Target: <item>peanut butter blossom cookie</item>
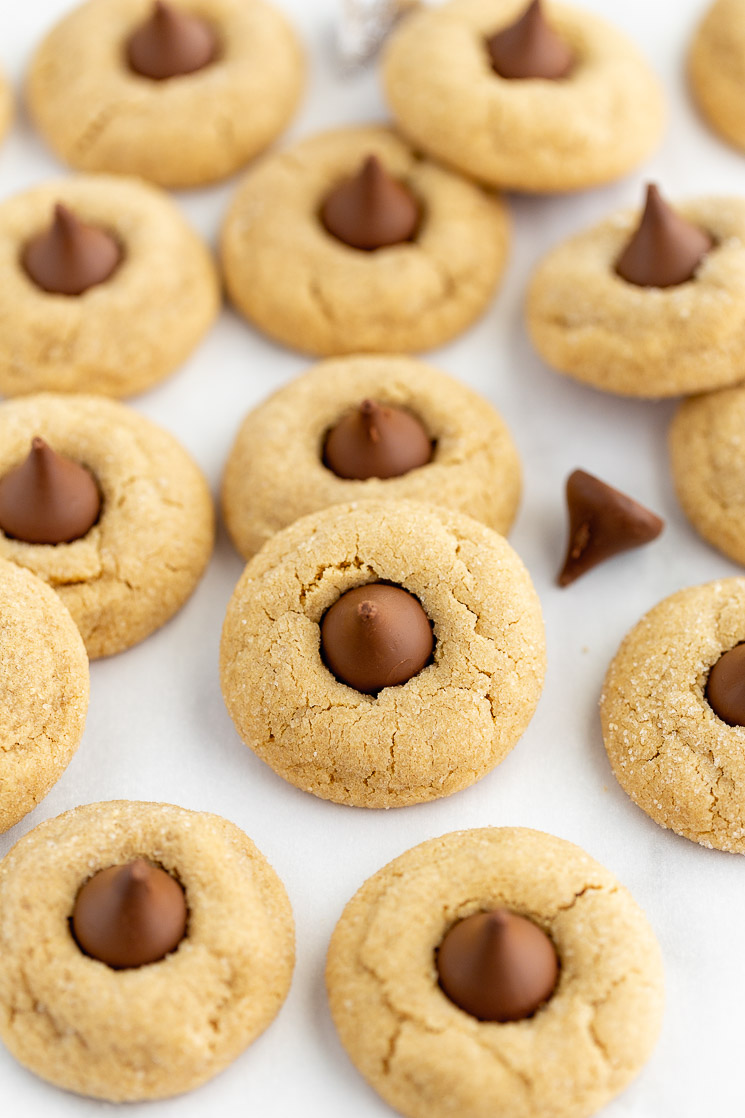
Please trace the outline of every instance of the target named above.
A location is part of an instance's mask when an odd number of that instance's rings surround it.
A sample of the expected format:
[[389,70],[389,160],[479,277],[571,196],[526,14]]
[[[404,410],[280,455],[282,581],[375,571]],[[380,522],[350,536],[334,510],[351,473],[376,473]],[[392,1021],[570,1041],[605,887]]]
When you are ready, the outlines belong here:
[[580,189],[620,177],[645,158],[657,144],[663,127],[664,107],[661,86],[635,46],[621,32],[587,11],[558,4],[542,5],[536,0],[455,0],[442,6],[428,7],[402,22],[389,44],[383,63],[384,90],[398,125],[413,144],[464,173],[488,185],[537,192]]
[[506,263],[508,220],[504,205],[496,198],[420,156],[386,127],[352,127],[314,137],[285,152],[268,157],[246,176],[231,206],[222,230],[221,251],[228,291],[237,308],[260,329],[287,346],[326,356],[364,351],[399,353],[436,347],[465,329],[485,309]]
[[64,17],[43,41],[32,60],[27,89],[32,117],[49,144],[64,161],[81,170],[135,174],[169,187],[197,186],[229,175],[272,142],[285,127],[296,106],[304,80],[304,63],[297,39],[283,15],[262,0],[90,0]]
[[741,338],[745,324],[745,201],[734,198],[702,198],[673,208],[664,201],[656,187],[649,186],[643,212],[624,211],[559,245],[539,264],[530,284],[526,309],[528,329],[539,353],[552,368],[604,391],[639,397],[663,397],[724,387],[742,380]]
[[745,443],[742,438],[745,427],[745,388],[731,388],[689,399],[681,405],[671,424],[669,442],[673,477],[678,497],[689,520],[704,539],[736,562],[745,565]]
[[692,89],[700,108],[712,126],[726,139],[741,149],[745,149],[745,122],[743,118],[742,105],[745,94],[745,9],[740,0],[717,0],[708,9],[694,36],[690,53],[689,66]]
[[276,393],[246,417],[230,454],[223,479],[222,498],[226,523],[239,551],[248,559],[276,532],[309,512],[359,499],[385,498],[433,501],[468,514],[504,534],[512,524],[519,498],[521,473],[517,452],[504,422],[483,398],[452,378],[409,357],[357,356],[326,361]]
[[607,674],[600,708],[606,749],[617,779],[628,794],[654,821],[702,845],[745,854],[745,578],[730,578],[679,591],[655,606],[625,638]]
[[654,933],[633,898],[608,871],[575,845],[541,832],[518,828],[486,828],[449,834],[412,848],[369,879],[348,904],[334,932],[328,954],[326,977],[332,1016],[351,1060],[379,1094],[405,1118],[483,1118],[489,1114],[518,1118],[588,1118],[622,1091],[641,1069],[651,1053],[660,1028],[663,1004],[662,963]]
[[545,653],[541,608],[524,565],[502,537],[463,514],[416,502],[375,500],[334,507],[306,517],[275,535],[248,565],[230,601],[221,641],[221,679],[226,705],[244,741],[282,777],[303,790],[337,802],[370,807],[402,806],[446,796],[473,783],[504,759],[528,725],[542,689]]
[[212,501],[202,473],[173,436],[123,405],[98,397],[39,394],[0,405],[0,556],[35,573],[55,589],[79,627],[91,658],[108,655],[130,647],[161,626],[180,608],[196,586],[211,554],[214,533]]
[[219,285],[210,254],[167,195],[137,180],[102,176],[81,176],[37,187],[0,204],[0,268],[4,277],[0,290],[0,392],[9,396],[43,390],[87,391],[114,396],[126,396],[140,392],[163,379],[188,357],[214,320],[219,308]]
[[0,558],[0,832],[7,830],[34,808],[61,775],[74,754],[83,732],[88,705],[89,687],[88,659],[78,629],[57,596],[32,574]]
[[294,929],[289,901],[280,880],[249,838],[237,826],[218,816],[164,804],[114,801],[79,807],[37,827],[15,845],[0,866],[0,1035],[12,1054],[26,1067],[56,1086],[110,1101],[137,1101],[171,1096],[195,1088],[224,1069],[271,1023],[287,995],[294,963]]

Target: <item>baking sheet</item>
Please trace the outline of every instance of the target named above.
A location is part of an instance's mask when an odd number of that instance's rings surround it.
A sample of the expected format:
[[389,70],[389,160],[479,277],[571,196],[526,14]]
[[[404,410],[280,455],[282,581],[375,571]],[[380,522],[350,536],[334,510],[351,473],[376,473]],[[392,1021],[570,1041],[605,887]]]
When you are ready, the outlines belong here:
[[[525,496],[511,541],[527,564],[543,602],[550,662],[544,694],[528,732],[505,762],[473,788],[438,803],[382,813],[327,804],[286,785],[242,745],[222,704],[217,665],[221,619],[243,565],[221,530],[214,558],[195,596],[169,625],[129,652],[92,666],[91,704],[85,736],[73,763],[39,807],[0,839],[0,855],[36,824],[80,803],[117,798],[162,800],[222,814],[246,830],[272,862],[288,889],[297,922],[298,956],[292,991],[276,1022],[229,1070],[198,1091],[170,1101],[128,1107],[135,1118],[199,1118],[206,1113],[284,1118],[297,1109],[311,1118],[354,1113],[355,1118],[384,1118],[392,1113],[349,1064],[333,1030],[323,992],[325,947],[342,907],[367,876],[413,844],[454,829],[499,824],[534,826],[574,841],[618,874],[644,908],[663,946],[667,982],[667,1011],[660,1045],[636,1084],[602,1112],[604,1118],[691,1118],[695,1115],[733,1116],[745,1113],[741,1010],[745,1000],[745,888],[741,858],[702,848],[655,826],[624,794],[614,780],[602,744],[596,703],[606,668],[624,633],[657,601],[683,586],[742,572],[698,539],[676,505],[666,460],[666,429],[675,405],[627,401],[597,393],[549,372],[532,351],[522,324],[522,299],[531,267],[549,247],[619,206],[639,203],[646,180],[653,177],[670,198],[745,191],[745,158],[725,146],[699,121],[685,86],[683,62],[687,41],[704,7],[701,1],[583,0],[636,39],[666,84],[671,113],[663,145],[648,165],[618,184],[571,197],[509,199],[515,225],[512,257],[503,287],[487,314],[468,334],[427,358],[478,390],[500,409],[513,431],[525,464]],[[240,418],[250,407],[307,367],[307,360],[266,342],[229,310],[182,371],[131,405],[176,434],[201,464],[216,494],[221,470]],[[578,465],[641,499],[668,520],[664,535],[649,547],[611,561],[564,591],[553,584],[565,544],[564,479]],[[284,142],[342,123],[379,119],[385,114],[374,70],[341,79],[330,63],[335,0],[277,0],[298,25],[310,55],[310,84],[300,113]],[[59,1092],[25,1071],[0,1047],[1,1113],[72,1118],[108,1113],[113,1107]],[[19,5],[5,2],[0,11],[0,61],[18,86],[33,45],[69,5],[65,0],[35,0]],[[22,110],[0,153],[0,198],[64,172],[33,133]],[[176,196],[191,222],[213,243],[235,181]]]

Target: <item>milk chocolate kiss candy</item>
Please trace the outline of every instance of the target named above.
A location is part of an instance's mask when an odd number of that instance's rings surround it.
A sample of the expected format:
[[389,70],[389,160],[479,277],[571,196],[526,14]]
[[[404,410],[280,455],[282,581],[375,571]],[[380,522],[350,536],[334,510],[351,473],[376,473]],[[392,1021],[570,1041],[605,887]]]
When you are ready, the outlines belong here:
[[745,644],[740,644],[723,654],[710,670],[706,690],[706,698],[717,716],[723,721],[732,726],[745,726]]
[[522,1020],[533,1015],[539,1007],[551,997],[557,982],[559,967],[556,951],[550,938],[532,921],[502,909],[469,916],[451,927],[437,951],[436,963],[441,987],[451,1001],[478,1020],[502,1022]]
[[110,867],[97,873],[84,884],[77,895],[72,916],[73,931],[77,943],[86,954],[116,969],[134,968],[158,961],[174,950],[184,937],[187,920],[187,907],[183,890],[176,880],[163,870],[142,859],[138,859],[128,864]]
[[487,42],[493,70],[505,79],[537,79],[558,80],[566,76],[573,67],[575,59],[572,51],[550,26],[544,17],[540,0],[533,0],[517,21],[490,37]]
[[345,479],[391,478],[402,475],[429,462],[432,456],[432,443],[419,420],[408,411],[393,406],[381,405],[367,398],[359,407],[343,416],[327,435],[324,451],[324,463],[338,476]]
[[688,222],[667,205],[654,184],[648,184],[645,208],[639,225],[616,264],[616,273],[626,281],[637,286],[664,288],[684,283],[692,279],[703,258],[713,246],[713,240],[706,232]]
[[116,240],[105,230],[83,222],[62,203],[55,205],[52,224],[27,244],[22,255],[23,268],[37,286],[49,293],[78,296],[92,287],[105,282],[114,272],[121,261],[122,255]]
[[101,498],[95,479],[86,468],[54,451],[39,437],[33,439],[30,452],[26,460],[0,479],[0,528],[7,536],[32,544],[56,544],[73,541],[85,535],[96,522],[100,514]]
[[350,247],[369,251],[409,241],[414,237],[420,221],[420,210],[417,201],[407,187],[389,175],[377,156],[371,155],[365,161],[357,174],[334,188],[326,197],[321,207],[321,219],[328,232]]
[[569,514],[569,541],[564,565],[558,577],[559,586],[566,586],[598,564],[618,553],[638,547],[655,539],[664,528],[664,521],[644,506],[583,470],[575,470],[567,480],[566,491]]
[[341,596],[325,614],[321,624],[321,648],[323,657],[330,670],[338,679],[361,692],[376,693],[386,687],[405,683],[420,671],[431,658],[434,646],[432,627],[417,598],[400,587],[383,583],[372,583],[349,591]]
[[209,65],[216,58],[218,46],[216,35],[210,26],[204,20],[160,0],[156,0],[150,18],[133,32],[127,43],[127,56],[130,67],[139,75],[155,80],[163,80],[195,72]]

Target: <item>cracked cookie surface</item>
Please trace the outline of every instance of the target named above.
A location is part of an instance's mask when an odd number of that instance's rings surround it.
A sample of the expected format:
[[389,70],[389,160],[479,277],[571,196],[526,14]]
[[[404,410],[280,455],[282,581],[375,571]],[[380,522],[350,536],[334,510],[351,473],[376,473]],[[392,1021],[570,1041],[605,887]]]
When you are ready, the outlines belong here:
[[136,174],[170,188],[195,186],[228,176],[271,143],[287,124],[298,102],[304,80],[303,56],[297,37],[283,14],[261,0],[176,0],[179,7],[197,14],[213,27],[220,43],[216,61],[193,73],[155,82],[136,73],[127,65],[125,46],[131,34],[151,16],[153,0],[91,0],[68,14],[46,37],[34,55],[27,82],[28,103],[36,125],[59,157],[80,170]]
[[745,93],[745,10],[740,0],[717,0],[708,9],[694,36],[689,57],[689,71],[692,89],[701,109],[711,125],[726,139],[741,149],[745,149],[745,123],[743,119],[742,104]]
[[0,477],[25,459],[34,436],[42,436],[56,452],[87,466],[97,481],[103,499],[100,518],[82,539],[56,545],[32,544],[6,537],[0,530],[0,556],[36,573],[56,591],[78,626],[91,659],[125,650],[161,626],[182,606],[199,581],[213,548],[214,518],[211,496],[200,470],[173,436],[122,404],[104,398],[46,393],[6,402],[0,406]]
[[[222,501],[226,524],[239,551],[248,559],[275,533],[302,516],[332,505],[367,499],[412,499],[437,503],[467,514],[505,535],[514,519],[520,494],[521,470],[517,451],[504,421],[485,399],[460,382],[409,357],[357,355],[321,363],[258,406],[244,420],[230,454],[223,477]],[[339,478],[323,462],[324,437],[344,413],[356,407],[366,398],[407,410],[419,418],[435,445],[432,462],[396,478],[353,480]]]
[[626,792],[656,822],[701,845],[745,854],[745,728],[725,724],[707,702],[705,690],[709,672],[722,654],[745,640],[745,578],[729,578],[682,590],[667,598],[647,613],[625,638],[607,673],[601,700],[601,716],[606,749],[617,779]]
[[[463,514],[411,501],[368,501],[331,508],[303,518],[273,537],[249,563],[228,606],[221,646],[221,679],[225,702],[243,740],[286,781],[325,799],[365,807],[402,806],[444,797],[477,781],[504,758],[527,727],[541,692],[546,663],[541,607],[523,563],[502,537]],[[432,624],[436,643],[433,661],[403,685],[385,688],[376,696],[360,693],[335,678],[320,658],[320,620],[333,603],[348,589],[381,580],[398,584],[417,597]]]
[[[404,853],[369,879],[347,905],[334,932],[328,954],[326,977],[332,1014],[341,1039],[353,1063],[385,1100],[408,1118],[488,1118],[499,1113],[518,1118],[586,1118],[625,1088],[649,1057],[660,1028],[663,1004],[662,962],[656,939],[639,906],[612,874],[575,845],[545,833],[521,828],[487,828],[452,833],[426,842]],[[511,1023],[481,1022],[451,1003],[438,984],[436,951],[450,927],[463,917],[502,906],[535,922],[551,937],[560,960],[559,982],[551,999],[531,1018]]]
[[678,498],[689,520],[702,537],[736,562],[745,565],[745,445],[741,436],[745,427],[745,388],[732,388],[683,401],[670,426],[669,443],[672,472]]
[[[228,291],[237,308],[263,332],[294,349],[326,356],[365,351],[400,353],[434,348],[463,331],[485,308],[505,267],[508,243],[508,211],[499,199],[414,153],[392,130],[381,126],[347,128],[319,135],[266,159],[245,177],[230,207],[221,235],[221,253]],[[422,223],[413,241],[369,252],[349,247],[327,232],[317,214],[325,197],[339,182],[355,174],[366,157],[376,154],[391,175],[410,188],[423,207]]]
[[712,236],[714,246],[703,259],[692,280],[665,289],[636,286],[617,275],[615,266],[639,221],[639,211],[624,210],[557,246],[538,264],[530,284],[526,306],[527,325],[534,345],[546,362],[555,369],[603,391],[638,397],[664,397],[714,389],[738,382],[743,377],[741,356],[745,326],[745,200],[721,197],[700,199],[675,205],[675,211]]
[[[294,929],[290,904],[281,881],[258,849],[238,827],[219,816],[159,803],[114,801],[78,807],[34,829],[13,847],[0,865],[0,1037],[21,1064],[58,1087],[115,1102],[168,1097],[196,1087],[222,1070],[270,1024],[288,993],[294,962]],[[140,856],[171,873],[184,888],[188,911],[187,933],[175,951],[158,962],[129,970],[115,970],[81,952],[68,925],[79,888],[99,870],[129,862]]]
[[[108,176],[80,176],[46,183],[0,203],[0,266],[4,278],[0,290],[0,393],[10,396],[38,391],[88,391],[119,397],[138,393],[163,379],[187,358],[212,323],[219,309],[219,285],[210,253],[167,195],[142,181]],[[111,277],[78,296],[51,294],[40,289],[27,274],[20,260],[26,243],[51,225],[54,205],[61,201],[83,221],[109,231],[122,248],[123,260]]]
[[0,833],[8,829],[35,807],[61,775],[77,749],[84,728],[89,696],[88,660],[78,629],[56,595],[32,574],[0,558]]
[[473,178],[496,187],[537,192],[581,189],[620,177],[643,159],[659,140],[664,120],[664,102],[660,83],[636,47],[622,32],[587,11],[560,4],[547,5],[547,19],[577,57],[570,74],[558,81],[502,78],[492,69],[486,39],[517,19],[527,7],[526,0],[456,0],[445,5],[427,8],[403,21],[392,37],[383,61],[383,80],[386,97],[401,130],[418,147]]

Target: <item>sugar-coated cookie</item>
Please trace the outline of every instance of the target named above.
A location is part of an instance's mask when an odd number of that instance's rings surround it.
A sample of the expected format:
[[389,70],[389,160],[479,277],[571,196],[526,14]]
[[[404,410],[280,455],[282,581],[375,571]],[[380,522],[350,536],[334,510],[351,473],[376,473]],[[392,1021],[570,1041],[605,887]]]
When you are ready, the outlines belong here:
[[[28,473],[22,481],[32,499],[34,476],[29,460],[33,440],[40,438],[67,463],[86,468],[101,494],[100,514],[81,536],[55,544],[29,541],[29,533],[12,525],[9,532],[0,529],[0,556],[34,572],[55,589],[77,623],[91,658],[109,655],[132,646],[166,622],[184,603],[201,577],[212,550],[214,534],[213,506],[206,481],[195,463],[172,435],[122,404],[101,397],[47,394],[25,397],[0,405],[0,499],[4,494],[7,476],[26,462]],[[5,503],[0,500],[0,518],[23,511],[24,489],[16,485]]]
[[[272,1022],[287,994],[294,964],[294,933],[291,909],[284,887],[262,854],[238,827],[219,816],[159,803],[115,801],[80,806],[34,829],[13,847],[0,865],[0,1037],[21,1064],[57,1087],[111,1101],[133,1101],[171,1097],[198,1086],[225,1068]],[[173,950],[155,962],[118,969],[85,952],[75,938],[84,925],[76,920],[81,890],[100,872],[135,863],[147,874],[155,872],[185,904],[186,923]],[[149,881],[138,892],[136,880],[116,895],[109,894],[87,923],[98,921],[97,936],[106,930],[117,938],[115,914],[125,909],[131,939],[154,934],[152,925],[164,919],[162,896],[153,897]]]
[[745,8],[740,0],[716,0],[707,10],[694,36],[689,57],[689,72],[693,92],[699,105],[709,122],[721,135],[739,148],[745,149],[745,123],[743,119],[742,104],[745,93]]
[[[165,378],[187,358],[212,323],[219,309],[219,285],[211,256],[170,198],[158,189],[133,179],[104,176],[80,176],[35,187],[0,204],[0,266],[4,278],[0,290],[0,394],[11,395],[47,390],[126,396],[138,393]],[[77,291],[87,283],[87,271],[92,282],[79,294],[59,293],[66,280],[84,278]],[[114,258],[96,275],[99,258],[113,247]],[[39,280],[57,288],[54,292],[41,287]],[[38,261],[27,253],[36,244]],[[33,267],[38,280],[33,279],[26,267]]]
[[461,332],[485,309],[505,266],[508,241],[508,216],[502,201],[418,155],[387,127],[356,126],[325,133],[267,158],[247,174],[230,207],[221,235],[221,254],[228,291],[237,308],[259,329],[291,348],[326,356],[367,351],[400,353],[434,348]]
[[[169,16],[157,12],[153,0],[90,0],[65,16],[39,45],[32,62],[26,86],[31,115],[48,143],[63,160],[79,170],[135,174],[168,187],[192,187],[226,177],[268,146],[286,126],[298,102],[305,76],[304,60],[297,37],[282,13],[263,0],[168,0]],[[193,57],[191,22],[212,42],[202,57]],[[149,42],[133,53],[132,38],[155,19],[165,26],[152,28]],[[167,78],[168,64],[184,55],[183,70]],[[161,47],[165,69],[158,69],[158,43]],[[140,55],[151,64],[137,73]]]
[[[577,846],[542,832],[519,828],[485,828],[448,834],[408,850],[369,879],[347,905],[330,942],[326,974],[331,1010],[339,1035],[352,1061],[377,1092],[405,1118],[485,1118],[488,1114],[521,1118],[588,1118],[625,1088],[649,1058],[660,1028],[663,1004],[662,964],[659,947],[646,918],[626,889],[609,872]],[[452,1002],[441,984],[443,942],[460,921],[494,911],[522,918],[547,935],[559,959],[558,983],[546,1002],[530,1018],[481,1020]],[[494,931],[480,958],[463,953],[459,961],[477,978],[495,947]],[[511,974],[513,988],[526,980],[524,972]]]
[[[606,677],[601,702],[601,715],[606,749],[617,779],[626,792],[655,822],[705,846],[745,854],[745,692],[742,688],[743,669],[740,661],[745,640],[745,578],[730,578],[682,590],[667,598],[649,611],[624,639]],[[734,666],[734,680],[728,679]]]
[[84,728],[89,696],[88,660],[78,629],[57,596],[34,575],[0,558],[0,833],[8,829],[34,808],[61,775],[77,749]]
[[[464,514],[416,502],[375,500],[333,507],[306,517],[275,535],[248,564],[229,605],[221,644],[221,680],[226,705],[243,740],[282,777],[303,790],[336,802],[371,807],[402,806],[446,796],[475,782],[504,758],[528,725],[542,690],[545,654],[541,609],[531,581],[518,557],[503,538]],[[367,599],[368,594],[389,596],[403,595],[402,608]],[[352,594],[360,598],[351,615],[338,617],[341,603],[353,602]],[[350,683],[343,682],[339,664],[348,666]],[[335,610],[340,625],[326,629]],[[406,664],[403,683],[395,671]]]
[[[672,209],[652,189],[644,211],[623,211],[558,245],[538,265],[529,288],[526,309],[528,330],[539,353],[552,368],[601,390],[631,396],[654,398],[711,390],[738,382],[743,377],[741,340],[745,326],[745,200],[734,198],[709,198],[686,202]],[[631,283],[617,271],[631,243],[653,246],[659,231],[670,234],[668,264],[675,265],[680,248],[692,247],[693,275],[678,282],[678,276],[663,268],[659,249],[650,253],[649,261],[658,271]],[[699,256],[699,248],[681,245],[681,241],[698,233],[702,239],[700,247],[711,246]],[[636,257],[629,262],[636,272],[642,262]],[[639,238],[648,229],[653,236]]]
[[737,387],[688,399],[681,404],[670,427],[669,442],[672,472],[677,494],[687,516],[700,535],[715,547],[738,563],[745,565],[745,443],[742,436],[745,425],[745,388]]
[[455,0],[442,6],[427,7],[403,21],[391,40],[382,65],[385,95],[401,130],[417,147],[487,185],[526,191],[547,192],[580,189],[619,178],[646,157],[658,142],[664,121],[664,103],[660,84],[634,44],[622,33],[588,11],[559,4],[546,5],[546,20],[572,57],[567,74],[557,79],[505,77],[493,69],[487,40],[516,21],[528,6],[528,0]]
[[[238,550],[248,559],[275,533],[302,516],[332,505],[363,499],[413,499],[437,503],[467,514],[505,535],[514,520],[521,487],[521,470],[517,451],[503,420],[484,398],[456,380],[410,357],[359,355],[325,361],[279,391],[247,415],[231,450],[222,482],[222,505],[226,523]],[[397,470],[395,453],[404,454],[412,439],[407,429],[398,434],[386,412],[390,406],[421,422],[431,457],[419,466],[392,476],[338,476],[324,454],[332,432],[367,408],[370,419],[358,423],[360,440],[366,436],[373,450],[389,437],[395,445],[380,448],[390,456],[390,469]]]

